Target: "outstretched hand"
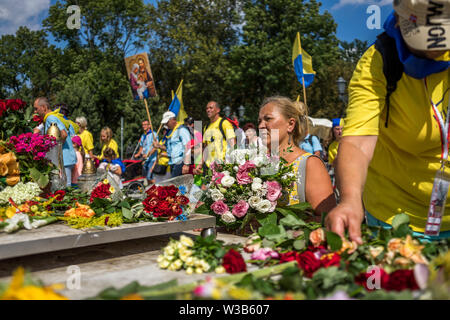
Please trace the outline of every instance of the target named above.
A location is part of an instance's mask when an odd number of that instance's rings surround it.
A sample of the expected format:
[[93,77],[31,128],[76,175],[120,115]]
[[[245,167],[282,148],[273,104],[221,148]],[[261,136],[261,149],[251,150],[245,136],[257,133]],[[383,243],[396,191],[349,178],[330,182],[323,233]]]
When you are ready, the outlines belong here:
[[325,219],[325,225],[327,229],[332,231],[338,234],[341,238],[345,238],[345,230],[348,230],[350,240],[355,242],[359,245],[364,244],[361,235],[361,225],[364,219],[364,215],[362,207],[356,207],[352,205],[344,203],[341,203],[333,209],[328,214]]

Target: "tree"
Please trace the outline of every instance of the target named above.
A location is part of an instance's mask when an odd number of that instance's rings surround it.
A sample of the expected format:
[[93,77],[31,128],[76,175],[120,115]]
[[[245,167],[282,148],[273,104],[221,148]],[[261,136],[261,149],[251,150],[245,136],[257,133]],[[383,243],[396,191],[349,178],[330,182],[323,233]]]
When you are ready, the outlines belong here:
[[209,100],[213,99],[223,104],[229,99],[229,90],[223,81],[230,70],[228,55],[231,48],[238,40],[236,26],[241,22],[239,14],[239,1],[233,0],[212,1],[208,0],[160,0],[157,7],[151,7],[151,20],[150,24],[152,32],[149,43],[153,69],[163,98],[170,104],[170,91],[176,89],[180,81],[184,79],[183,101],[187,112],[197,119],[205,119],[204,108]]
[[335,35],[336,25],[331,15],[327,12],[320,14],[319,9],[321,4],[314,0],[309,1],[287,0],[246,0],[243,9],[245,21],[242,34],[242,43],[234,47],[231,53],[232,69],[227,76],[227,84],[229,85],[234,106],[242,104],[246,107],[249,121],[256,121],[259,105],[265,97],[273,95],[284,95],[294,99],[301,94],[301,87],[296,78],[292,64],[292,47],[297,31],[301,34],[302,46],[313,58],[313,66],[318,75],[311,87],[307,89],[308,103],[311,115],[325,105],[333,104],[333,100],[324,93],[327,77],[324,73],[326,66],[334,63],[339,59],[338,41]]

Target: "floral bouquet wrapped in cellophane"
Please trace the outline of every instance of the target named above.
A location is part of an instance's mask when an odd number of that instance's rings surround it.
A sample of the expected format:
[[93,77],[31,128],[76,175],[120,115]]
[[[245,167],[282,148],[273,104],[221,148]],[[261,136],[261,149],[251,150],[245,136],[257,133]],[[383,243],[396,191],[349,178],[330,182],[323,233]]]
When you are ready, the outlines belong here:
[[212,163],[206,180],[209,181],[207,188],[202,200],[204,204],[195,211],[199,213],[207,213],[217,217],[217,225],[226,227],[233,230],[238,229],[242,230],[251,221],[255,218],[259,219],[274,211],[277,205],[277,200],[281,197],[283,189],[289,189],[296,180],[292,165],[287,165],[285,160],[276,156],[270,156],[263,152],[259,152],[255,149],[236,149],[229,154],[225,163],[221,164],[216,162]]

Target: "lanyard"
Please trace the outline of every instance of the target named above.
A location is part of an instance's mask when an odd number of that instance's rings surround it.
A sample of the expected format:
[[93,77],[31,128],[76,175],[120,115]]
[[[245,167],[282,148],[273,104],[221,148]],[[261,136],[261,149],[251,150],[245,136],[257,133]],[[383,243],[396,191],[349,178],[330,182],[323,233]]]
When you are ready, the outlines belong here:
[[[450,98],[449,100],[449,104],[447,108],[447,115],[445,121],[444,120],[441,112],[439,112],[437,105],[433,102],[431,97],[428,92],[427,81],[425,77],[424,82],[426,92],[431,104],[435,117],[435,118],[438,123],[440,133],[441,143],[441,157],[442,167],[448,159],[448,153],[450,137],[449,122],[450,117],[449,113],[450,109]],[[437,104],[443,103],[444,99],[443,99]]]
[[[430,203],[428,211],[428,215],[424,234],[430,236],[439,236],[443,216],[445,211],[445,205],[450,184],[450,180],[445,171],[445,165],[448,160],[448,151],[450,136],[449,122],[450,114],[449,115],[450,107],[450,98],[445,122],[435,103],[433,102],[429,93],[426,78],[424,80],[425,89],[431,103],[434,114],[434,117],[438,123],[441,140],[441,167],[437,172],[434,180]],[[444,97],[437,105],[443,103],[445,95],[444,91]]]

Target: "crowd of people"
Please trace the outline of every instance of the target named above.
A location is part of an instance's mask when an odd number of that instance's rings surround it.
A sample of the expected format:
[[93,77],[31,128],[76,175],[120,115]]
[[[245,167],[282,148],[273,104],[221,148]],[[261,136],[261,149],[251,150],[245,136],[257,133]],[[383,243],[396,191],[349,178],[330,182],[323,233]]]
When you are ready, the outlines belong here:
[[[332,122],[332,141],[322,141],[309,133],[307,107],[301,102],[278,96],[267,98],[259,108],[258,124],[246,123],[241,128],[236,118],[222,117],[219,102],[208,101],[205,111],[209,121],[205,126],[197,127],[193,118],[189,117],[182,123],[177,122],[177,115],[170,111],[164,112],[161,123],[163,129],[161,139],[147,120],[142,121],[143,133],[139,141],[139,150],[133,157],[142,160],[145,178],[149,184],[185,174],[201,175],[206,173],[213,162],[224,161],[228,151],[238,148],[267,148],[267,152],[277,153],[293,165],[298,181],[282,201],[287,204],[309,201],[318,217],[323,211],[328,213],[325,220],[326,227],[342,236],[347,229],[351,240],[361,244],[361,223],[389,228],[395,215],[402,212],[410,216],[410,224],[416,235],[429,239],[450,237],[450,215],[444,213],[449,184],[444,172],[448,169],[449,125],[447,112],[450,58],[450,38],[438,37],[450,31],[450,0],[431,1],[425,0],[394,1],[394,11],[384,23],[385,31],[360,59],[349,86],[349,103],[345,119],[335,118]],[[45,97],[35,100],[35,110],[45,121],[38,130],[45,131],[54,123],[59,127],[63,144],[64,167],[69,183],[76,183],[84,157],[89,157],[105,163],[105,167],[120,178],[125,169],[119,158],[118,146],[109,127],[101,130],[101,155],[93,155],[93,137],[87,130],[87,119],[79,116],[74,123],[68,119],[68,107],[60,106],[53,110]],[[400,70],[396,78],[391,73]]]

